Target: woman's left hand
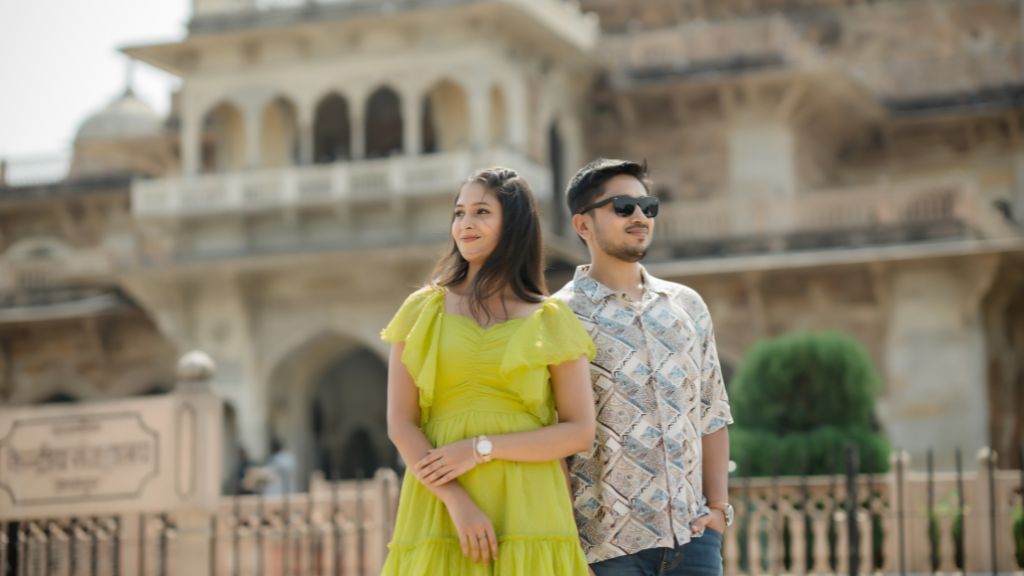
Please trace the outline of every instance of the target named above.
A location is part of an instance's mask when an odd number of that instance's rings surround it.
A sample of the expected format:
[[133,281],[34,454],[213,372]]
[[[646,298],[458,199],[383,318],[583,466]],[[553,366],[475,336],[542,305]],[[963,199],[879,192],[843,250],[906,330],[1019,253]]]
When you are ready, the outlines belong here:
[[448,483],[475,467],[477,462],[473,443],[473,439],[465,439],[443,447],[432,450],[412,467],[413,474],[426,486],[435,487]]

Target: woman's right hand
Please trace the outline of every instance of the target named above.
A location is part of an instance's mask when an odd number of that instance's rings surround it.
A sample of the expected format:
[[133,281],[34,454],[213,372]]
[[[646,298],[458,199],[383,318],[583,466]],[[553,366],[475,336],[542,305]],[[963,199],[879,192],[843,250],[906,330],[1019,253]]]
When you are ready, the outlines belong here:
[[482,562],[486,563],[497,558],[498,548],[497,540],[492,522],[488,517],[472,500],[468,495],[460,495],[447,504],[447,509],[459,535],[462,552],[465,557],[470,558],[475,562]]

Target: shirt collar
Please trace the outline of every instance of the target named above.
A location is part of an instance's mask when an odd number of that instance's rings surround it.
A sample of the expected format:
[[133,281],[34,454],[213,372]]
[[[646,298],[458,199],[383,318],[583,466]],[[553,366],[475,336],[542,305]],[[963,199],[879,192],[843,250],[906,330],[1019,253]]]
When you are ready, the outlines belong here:
[[[589,275],[590,265],[586,264],[577,267],[573,280],[575,289],[591,299],[594,303],[598,303],[616,294],[615,292]],[[650,275],[641,264],[640,270],[645,292],[652,291],[658,294],[666,295],[670,292],[663,281]]]

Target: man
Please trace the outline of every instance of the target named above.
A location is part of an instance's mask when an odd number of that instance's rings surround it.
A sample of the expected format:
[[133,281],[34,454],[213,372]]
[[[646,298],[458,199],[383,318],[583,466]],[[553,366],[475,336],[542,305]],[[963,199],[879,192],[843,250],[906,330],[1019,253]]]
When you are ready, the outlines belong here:
[[263,495],[286,495],[298,490],[298,476],[297,463],[295,457],[286,447],[280,437],[275,434],[271,438],[271,454],[266,465],[266,469],[269,474],[268,482],[263,489]]
[[733,518],[728,499],[728,426],[732,420],[716,350],[711,319],[703,299],[691,288],[652,277],[639,263],[652,242],[659,201],[649,193],[645,166],[630,161],[599,159],[582,168],[571,181],[566,195],[574,229],[589,249],[591,264],[579,267],[573,279],[554,296],[567,302],[587,328],[598,351],[590,367],[597,408],[597,434],[593,451],[575,456],[569,464],[574,503],[581,541],[596,576],[645,575],[714,575],[722,573],[721,536]]

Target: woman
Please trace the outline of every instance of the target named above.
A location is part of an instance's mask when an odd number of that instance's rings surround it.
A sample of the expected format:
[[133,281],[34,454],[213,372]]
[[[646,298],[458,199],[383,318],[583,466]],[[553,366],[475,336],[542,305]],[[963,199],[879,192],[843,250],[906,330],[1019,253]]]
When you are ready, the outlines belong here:
[[592,448],[596,421],[588,367],[595,348],[582,326],[565,303],[545,297],[540,226],[534,199],[527,182],[510,169],[494,168],[475,173],[462,186],[456,198],[451,225],[452,248],[435,269],[434,283],[410,295],[381,336],[391,344],[388,384],[388,426],[390,438],[410,467],[404,478],[396,525],[383,573],[388,576],[483,575],[522,576],[584,576],[587,571],[560,462],[564,457]]

